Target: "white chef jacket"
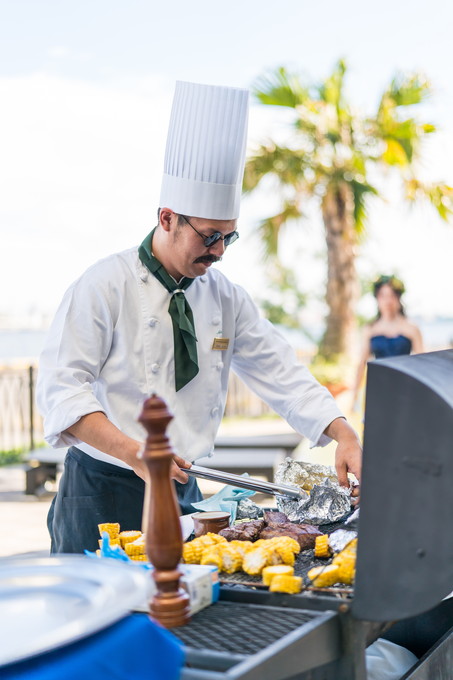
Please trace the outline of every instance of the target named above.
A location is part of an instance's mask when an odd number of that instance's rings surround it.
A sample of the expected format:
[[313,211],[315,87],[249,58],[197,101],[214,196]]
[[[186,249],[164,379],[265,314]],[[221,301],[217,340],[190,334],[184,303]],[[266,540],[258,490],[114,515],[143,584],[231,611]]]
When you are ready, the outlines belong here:
[[[225,406],[230,368],[297,431],[317,445],[323,445],[331,441],[322,432],[334,419],[343,416],[332,397],[297,360],[293,349],[271,324],[260,316],[257,308],[243,288],[231,282],[215,268],[195,279],[185,293],[193,312],[197,338],[199,374],[179,391],[175,391],[173,329],[168,309],[171,295],[140,261],[136,247],[103,259],[88,269],[67,291],[53,321],[40,361],[37,389],[37,402],[44,419],[44,437],[53,448],[74,445],[95,458],[127,468],[125,463],[82,442],[64,431],[86,414],[101,410],[124,434],[143,442],[147,435],[138,420],[144,400],[154,393],[164,399],[174,416],[167,431],[175,453],[190,461],[211,454]],[[215,337],[229,339],[228,348],[223,351],[212,349]]]

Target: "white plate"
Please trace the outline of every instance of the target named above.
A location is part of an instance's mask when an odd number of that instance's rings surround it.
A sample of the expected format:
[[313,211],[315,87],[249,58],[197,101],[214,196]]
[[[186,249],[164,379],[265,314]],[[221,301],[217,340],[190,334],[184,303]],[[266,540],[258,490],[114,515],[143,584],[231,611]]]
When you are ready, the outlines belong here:
[[184,515],[179,517],[181,526],[182,536],[183,541],[186,541],[194,530],[193,514],[197,513],[190,513],[192,514]]
[[0,665],[18,661],[42,652],[51,650],[89,635],[117,621],[145,601],[148,595],[150,583],[150,573],[140,567],[108,559],[95,559],[80,555],[61,555],[47,558],[10,558],[0,561]]

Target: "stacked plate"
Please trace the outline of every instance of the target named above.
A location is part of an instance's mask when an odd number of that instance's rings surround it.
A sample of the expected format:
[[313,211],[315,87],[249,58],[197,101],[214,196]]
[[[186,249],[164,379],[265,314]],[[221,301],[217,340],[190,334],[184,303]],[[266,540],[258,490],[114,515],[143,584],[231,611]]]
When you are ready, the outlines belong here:
[[43,652],[49,651],[87,636],[104,628],[125,616],[146,601],[152,584],[149,572],[141,567],[108,559],[94,559],[80,555],[61,555],[47,558],[8,558],[0,562],[0,665],[18,661]]

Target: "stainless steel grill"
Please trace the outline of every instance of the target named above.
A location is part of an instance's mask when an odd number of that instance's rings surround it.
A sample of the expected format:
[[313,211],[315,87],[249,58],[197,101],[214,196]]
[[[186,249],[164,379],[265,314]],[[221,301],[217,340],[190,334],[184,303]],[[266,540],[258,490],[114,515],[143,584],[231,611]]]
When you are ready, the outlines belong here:
[[228,652],[244,655],[251,655],[273,643],[299,627],[319,616],[316,612],[310,612],[278,607],[228,602],[219,602],[199,612],[188,625],[171,631],[186,645],[198,649],[212,648],[219,652]]
[[[450,524],[453,513],[453,349],[441,352],[380,360],[369,364],[366,403],[363,468],[356,579],[353,596],[347,599],[307,592],[292,596],[241,585],[239,576],[233,575],[221,589],[221,603],[197,614],[189,625],[173,632],[186,644],[187,663],[182,680],[366,680],[365,647],[382,634],[424,656],[401,680],[453,680],[453,599],[442,601],[453,588],[453,541]],[[297,560],[296,573],[303,575],[315,563],[312,551],[305,551]],[[429,621],[429,635],[419,632],[428,630],[423,621]],[[245,575],[249,584],[254,578]]]

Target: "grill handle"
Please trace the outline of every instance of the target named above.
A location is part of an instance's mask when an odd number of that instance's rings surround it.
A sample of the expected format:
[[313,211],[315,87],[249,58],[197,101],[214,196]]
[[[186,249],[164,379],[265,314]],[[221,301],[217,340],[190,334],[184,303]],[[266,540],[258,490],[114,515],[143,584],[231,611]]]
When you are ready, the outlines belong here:
[[303,490],[284,484],[277,484],[235,474],[194,465],[189,468],[181,468],[182,471],[192,476],[204,479],[222,482],[231,485],[246,489],[273,495],[284,495],[296,499],[306,498],[306,494]]

